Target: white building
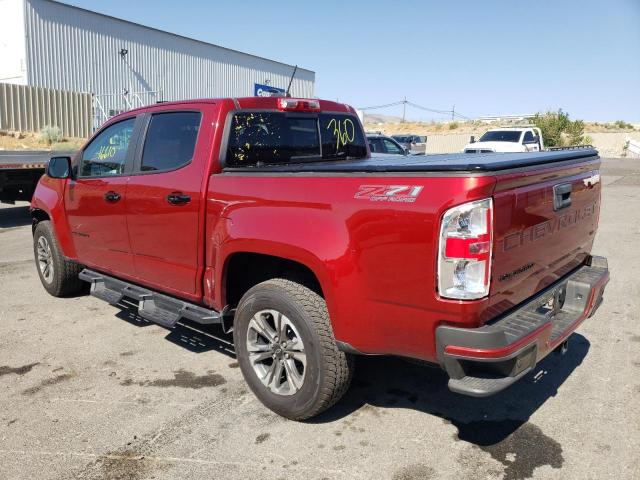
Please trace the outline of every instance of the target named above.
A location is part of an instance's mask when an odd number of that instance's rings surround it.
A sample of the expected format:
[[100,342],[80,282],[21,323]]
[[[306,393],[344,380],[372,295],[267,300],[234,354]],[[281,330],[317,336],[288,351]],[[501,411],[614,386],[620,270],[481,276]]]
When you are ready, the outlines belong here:
[[[0,0],[0,82],[94,93],[94,112],[98,123],[119,111],[161,100],[250,96],[264,94],[273,88],[286,89],[294,67],[286,64],[163,31],[120,19],[50,0]],[[298,67],[291,90],[293,96],[313,97],[315,72]]]

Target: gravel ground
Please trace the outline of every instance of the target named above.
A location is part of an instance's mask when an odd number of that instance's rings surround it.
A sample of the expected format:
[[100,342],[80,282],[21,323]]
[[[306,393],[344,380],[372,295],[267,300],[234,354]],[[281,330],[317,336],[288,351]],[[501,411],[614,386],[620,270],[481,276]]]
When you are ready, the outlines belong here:
[[48,296],[40,285],[32,258],[30,222],[25,205],[0,207],[0,479],[6,479],[237,479],[392,479],[397,480],[487,478],[640,479],[640,283],[636,278],[640,264],[640,160],[605,160],[603,170],[604,192],[600,228],[593,252],[609,257],[611,279],[602,308],[570,338],[570,351],[564,356],[553,354],[542,362],[536,372],[506,391],[488,399],[474,399],[452,394],[446,389],[446,376],[437,369],[415,365],[393,358],[360,358],[354,384],[344,400],[323,416],[305,424],[284,420],[264,408],[247,389],[227,344],[211,337],[217,330],[198,332],[186,326],[170,331],[143,321],[131,312],[113,307],[87,295],[62,300]]

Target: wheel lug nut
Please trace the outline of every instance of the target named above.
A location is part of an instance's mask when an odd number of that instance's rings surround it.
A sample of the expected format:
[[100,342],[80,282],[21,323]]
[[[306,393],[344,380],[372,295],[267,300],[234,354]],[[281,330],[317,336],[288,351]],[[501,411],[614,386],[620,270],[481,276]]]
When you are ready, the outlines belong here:
[[290,358],[290,354],[288,353],[286,353],[285,356],[286,359],[289,359]]

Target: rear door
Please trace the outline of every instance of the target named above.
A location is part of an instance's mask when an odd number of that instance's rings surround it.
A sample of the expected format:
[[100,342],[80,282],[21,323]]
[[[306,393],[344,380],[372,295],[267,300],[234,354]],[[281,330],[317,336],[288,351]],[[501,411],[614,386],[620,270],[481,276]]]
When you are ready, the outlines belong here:
[[200,211],[204,208],[202,192],[206,170],[209,164],[211,149],[209,135],[212,129],[203,128],[207,120],[209,125],[213,122],[204,118],[204,112],[200,110],[173,110],[148,114],[145,120],[145,133],[139,144],[135,162],[135,168],[129,184],[127,203],[127,220],[135,264],[136,276],[143,283],[177,295],[197,298],[200,272],[199,267],[199,237],[204,221]]
[[116,274],[133,276],[134,272],[133,262],[126,225],[126,197],[129,174],[132,168],[135,138],[139,129],[141,118],[131,117],[108,126],[93,139],[79,155],[74,177],[65,190],[65,207],[70,229],[80,262],[98,269]]

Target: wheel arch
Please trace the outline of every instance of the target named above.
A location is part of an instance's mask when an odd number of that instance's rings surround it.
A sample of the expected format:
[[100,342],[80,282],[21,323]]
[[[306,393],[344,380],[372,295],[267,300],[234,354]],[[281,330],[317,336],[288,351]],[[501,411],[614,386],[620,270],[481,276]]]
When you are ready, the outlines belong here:
[[316,261],[301,258],[290,251],[288,255],[279,255],[270,252],[242,249],[228,253],[224,259],[218,284],[220,289],[219,296],[222,305],[235,307],[244,293],[254,286],[264,281],[276,278],[283,278],[295,281],[313,290],[328,301],[328,273],[320,271]]
[[31,208],[30,213],[32,220],[32,234],[34,234],[37,224],[43,221],[50,221],[51,219],[49,215],[45,210],[38,208]]
[[36,189],[32,198],[30,210],[34,229],[37,224],[42,221],[50,221],[61,249],[65,257],[72,259],[77,259],[77,254],[67,219],[64,201],[64,193],[67,180],[53,179],[44,174],[38,183]]

